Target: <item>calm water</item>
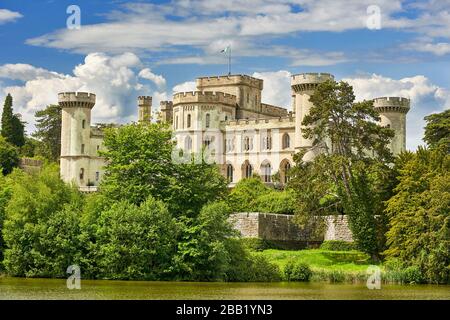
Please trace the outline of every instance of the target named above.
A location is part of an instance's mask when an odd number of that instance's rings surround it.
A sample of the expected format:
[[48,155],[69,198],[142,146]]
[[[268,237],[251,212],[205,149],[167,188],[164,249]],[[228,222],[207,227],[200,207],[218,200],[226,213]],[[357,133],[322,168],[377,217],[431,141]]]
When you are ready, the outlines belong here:
[[281,299],[285,300],[290,299],[445,299],[450,300],[450,286],[420,285],[382,285],[381,290],[368,290],[364,284],[294,283],[203,283],[181,282],[153,282],[121,281],[82,280],[80,290],[71,290],[67,289],[65,280],[49,279],[0,278],[0,299],[165,299],[232,299]]

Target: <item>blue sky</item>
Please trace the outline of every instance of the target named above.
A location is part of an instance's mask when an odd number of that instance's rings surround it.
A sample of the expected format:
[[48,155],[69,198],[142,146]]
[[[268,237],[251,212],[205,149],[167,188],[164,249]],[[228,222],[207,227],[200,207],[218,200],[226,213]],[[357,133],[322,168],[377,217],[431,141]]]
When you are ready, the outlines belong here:
[[[15,110],[23,115],[29,133],[34,129],[33,116],[34,112],[55,101],[58,91],[90,91],[97,94],[97,104],[93,112],[95,122],[127,122],[136,119],[136,99],[138,95],[152,95],[156,106],[160,100],[170,99],[174,91],[193,90],[193,80],[198,76],[227,74],[227,58],[219,51],[230,44],[232,49],[232,73],[243,73],[263,78],[265,82],[264,102],[290,107],[289,78],[291,74],[306,72],[329,72],[353,84],[357,99],[370,99],[379,96],[404,96],[411,99],[411,110],[408,115],[407,142],[408,149],[414,149],[421,141],[424,115],[450,108],[450,0],[403,1],[399,0],[237,0],[119,1],[96,0],[78,1],[51,1],[1,0],[0,5],[0,100],[9,92],[13,95]],[[69,5],[79,5],[81,16],[81,28],[67,29],[67,20],[70,15],[66,11]]]

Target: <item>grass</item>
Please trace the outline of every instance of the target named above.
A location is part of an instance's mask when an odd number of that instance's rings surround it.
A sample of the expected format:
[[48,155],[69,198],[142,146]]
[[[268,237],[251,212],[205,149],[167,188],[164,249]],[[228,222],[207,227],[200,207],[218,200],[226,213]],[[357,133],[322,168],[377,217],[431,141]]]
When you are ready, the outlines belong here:
[[291,250],[284,250],[268,249],[259,253],[264,256],[271,262],[278,265],[282,270],[288,261],[293,260],[306,263],[314,270],[357,271],[365,271],[370,264],[368,255],[359,251],[331,251],[319,249]]
[[308,264],[313,272],[311,281],[348,282],[359,282],[367,280],[367,268],[371,265],[368,255],[359,251],[354,250],[350,251],[332,251],[320,249],[290,250],[284,250],[268,249],[256,254],[262,255],[269,261],[279,266],[280,270],[283,270],[288,261],[292,260]]

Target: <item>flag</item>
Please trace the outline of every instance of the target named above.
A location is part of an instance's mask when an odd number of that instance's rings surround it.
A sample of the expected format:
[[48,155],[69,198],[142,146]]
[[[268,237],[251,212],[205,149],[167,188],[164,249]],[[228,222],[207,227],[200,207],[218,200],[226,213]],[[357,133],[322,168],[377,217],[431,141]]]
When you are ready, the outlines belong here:
[[222,50],[221,49],[221,53],[228,53],[230,50],[230,46],[228,46]]

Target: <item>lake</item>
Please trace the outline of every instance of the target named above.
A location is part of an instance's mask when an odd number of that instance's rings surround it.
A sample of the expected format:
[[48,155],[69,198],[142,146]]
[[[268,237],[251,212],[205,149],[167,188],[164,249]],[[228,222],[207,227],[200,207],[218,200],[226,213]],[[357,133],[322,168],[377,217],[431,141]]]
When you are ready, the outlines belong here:
[[33,279],[0,277],[0,300],[5,299],[105,299],[161,299],[165,300],[178,299],[182,300],[195,299],[228,299],[232,300],[239,299],[261,300],[268,299],[272,300],[307,299],[445,299],[450,300],[450,286],[426,285],[382,285],[380,290],[370,290],[363,284],[332,284],[319,282],[307,283],[289,283],[285,282],[269,283],[233,283],[213,282],[209,283],[185,282],[118,281],[94,280],[81,280],[81,290],[67,290],[65,279]]

